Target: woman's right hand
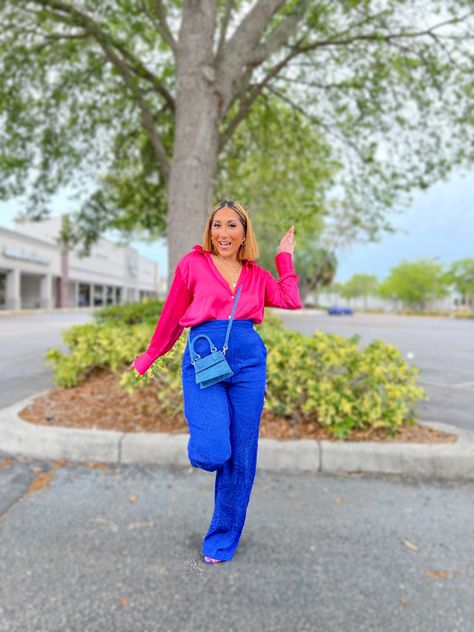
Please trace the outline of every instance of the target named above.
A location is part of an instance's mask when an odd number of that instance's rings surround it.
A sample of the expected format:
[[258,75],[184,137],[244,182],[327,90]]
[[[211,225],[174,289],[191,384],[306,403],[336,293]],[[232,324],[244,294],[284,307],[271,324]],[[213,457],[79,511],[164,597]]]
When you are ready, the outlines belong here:
[[284,236],[283,236],[278,247],[277,252],[285,252],[293,254],[295,246],[294,233],[294,226],[293,224]]
[[136,370],[134,366],[134,360],[130,365],[127,370],[129,372],[133,370],[134,369]]

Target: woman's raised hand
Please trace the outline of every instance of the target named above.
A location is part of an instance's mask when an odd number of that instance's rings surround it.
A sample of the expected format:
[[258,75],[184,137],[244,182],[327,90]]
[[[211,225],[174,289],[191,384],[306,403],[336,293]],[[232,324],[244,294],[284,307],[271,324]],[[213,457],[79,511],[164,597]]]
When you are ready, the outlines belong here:
[[294,225],[292,225],[288,231],[281,240],[278,248],[278,252],[288,252],[291,254],[293,254],[295,246],[294,233]]

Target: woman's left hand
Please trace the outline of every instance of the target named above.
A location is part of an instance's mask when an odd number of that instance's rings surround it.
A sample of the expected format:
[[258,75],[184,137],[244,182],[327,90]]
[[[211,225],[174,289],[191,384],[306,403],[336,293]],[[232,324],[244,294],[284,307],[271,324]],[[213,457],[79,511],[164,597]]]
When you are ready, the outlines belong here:
[[287,252],[293,254],[295,246],[294,233],[294,225],[292,225],[288,231],[281,240],[278,248],[278,252]]

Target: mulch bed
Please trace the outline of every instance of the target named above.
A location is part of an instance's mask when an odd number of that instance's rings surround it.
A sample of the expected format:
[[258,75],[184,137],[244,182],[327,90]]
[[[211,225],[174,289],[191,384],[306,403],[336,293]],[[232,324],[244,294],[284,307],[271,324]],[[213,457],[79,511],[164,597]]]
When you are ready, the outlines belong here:
[[[181,414],[173,416],[163,409],[156,397],[156,389],[152,386],[146,387],[129,396],[120,386],[118,377],[107,371],[97,369],[91,372],[89,376],[74,388],[53,387],[47,394],[35,398],[31,404],[20,411],[20,417],[29,422],[43,425],[79,428],[90,428],[128,432],[162,432],[176,434],[189,432],[186,420]],[[373,429],[355,432],[345,438],[346,441],[406,442],[415,443],[455,443],[458,437],[453,435],[417,424],[413,426],[400,428],[395,437],[387,437],[383,429]],[[288,420],[277,417],[264,409],[260,426],[260,437],[284,440],[305,438],[321,440],[336,440],[326,430],[316,423],[308,423],[293,425]]]

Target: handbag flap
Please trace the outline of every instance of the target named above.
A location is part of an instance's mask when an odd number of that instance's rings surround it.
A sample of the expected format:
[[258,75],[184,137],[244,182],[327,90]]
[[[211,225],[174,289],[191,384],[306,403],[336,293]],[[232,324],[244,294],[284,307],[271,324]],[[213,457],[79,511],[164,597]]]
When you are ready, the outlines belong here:
[[207,356],[197,360],[194,366],[197,373],[208,368],[224,362],[227,364],[224,354],[220,351],[216,351]]

